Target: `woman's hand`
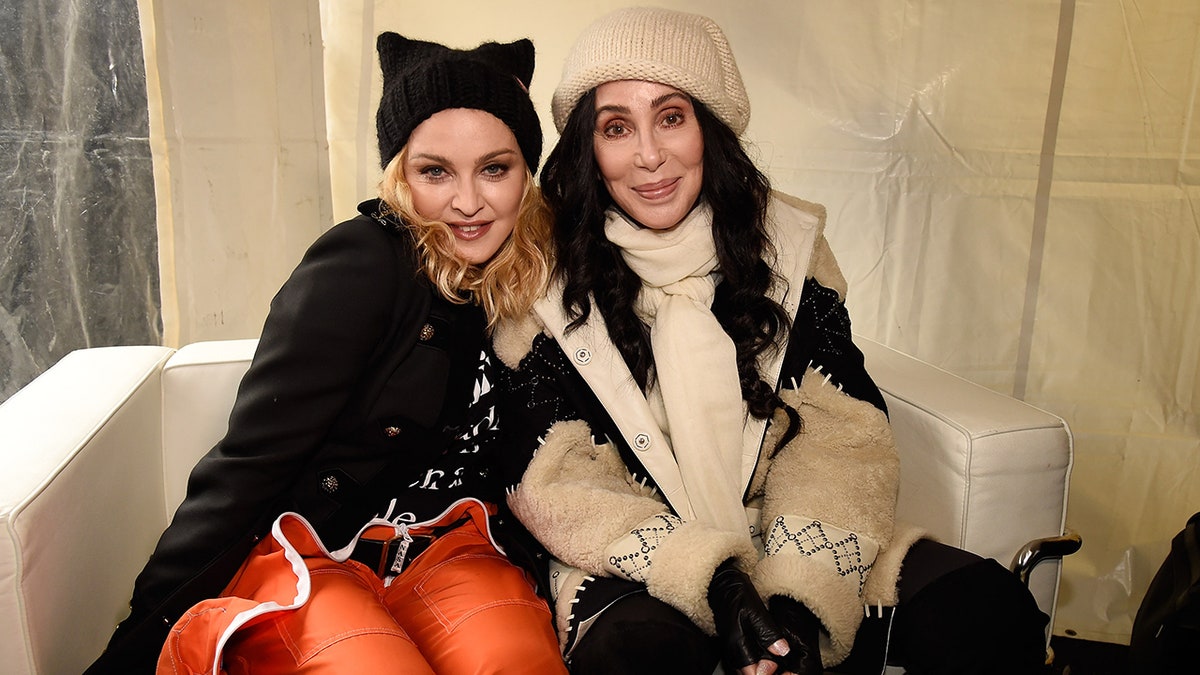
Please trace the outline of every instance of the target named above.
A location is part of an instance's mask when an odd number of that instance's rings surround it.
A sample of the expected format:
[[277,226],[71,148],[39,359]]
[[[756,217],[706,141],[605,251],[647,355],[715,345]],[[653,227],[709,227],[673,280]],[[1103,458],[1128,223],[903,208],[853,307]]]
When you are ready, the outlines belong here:
[[[739,669],[739,675],[797,675],[789,670],[778,671],[781,665],[772,660],[764,659]],[[777,643],[786,646],[786,641],[781,640]]]
[[708,603],[713,612],[717,632],[722,641],[722,659],[727,669],[745,675],[782,675],[788,671],[779,671],[779,665],[772,657],[784,658],[790,651],[784,634],[764,604],[747,574],[738,569],[732,559],[722,563],[712,578],[708,590]]
[[803,604],[789,597],[776,595],[771,597],[768,604],[770,612],[783,632],[790,647],[790,652],[782,662],[789,672],[798,675],[819,675],[823,672],[819,644],[821,625],[820,621],[810,609]]

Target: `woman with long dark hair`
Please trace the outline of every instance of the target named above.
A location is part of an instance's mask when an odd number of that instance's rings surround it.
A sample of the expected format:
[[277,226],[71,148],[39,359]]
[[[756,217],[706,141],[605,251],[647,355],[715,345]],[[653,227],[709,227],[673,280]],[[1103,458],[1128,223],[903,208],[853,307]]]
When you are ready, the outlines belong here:
[[706,17],[661,9],[632,8],[611,13],[584,31],[571,51],[553,100],[553,114],[561,136],[542,173],[542,188],[555,215],[556,275],[550,292],[527,319],[503,323],[494,342],[504,368],[502,408],[515,447],[527,450],[511,465],[509,506],[553,556],[549,571],[564,651],[573,673],[711,673],[719,659],[730,673],[819,673],[824,666],[879,673],[885,660],[905,664],[911,673],[1032,673],[1044,664],[1043,616],[1025,588],[999,564],[934,542],[894,519],[899,467],[884,402],[851,338],[843,278],[823,234],[824,208],[774,191],[741,145],[750,106],[733,56],[722,30]]

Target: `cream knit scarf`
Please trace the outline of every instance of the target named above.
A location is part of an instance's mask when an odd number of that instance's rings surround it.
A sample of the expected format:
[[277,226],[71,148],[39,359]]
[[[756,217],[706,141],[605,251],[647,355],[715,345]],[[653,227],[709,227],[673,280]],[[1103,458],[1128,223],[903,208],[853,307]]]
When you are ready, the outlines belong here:
[[742,503],[740,484],[744,410],[736,364],[736,348],[710,310],[719,279],[710,207],[701,203],[673,230],[658,231],[637,226],[615,208],[608,211],[605,227],[606,238],[621,249],[623,259],[644,282],[634,310],[649,327],[656,374],[654,386],[646,394],[662,430],[671,442],[684,486],[698,521],[734,533],[747,534],[748,524]]

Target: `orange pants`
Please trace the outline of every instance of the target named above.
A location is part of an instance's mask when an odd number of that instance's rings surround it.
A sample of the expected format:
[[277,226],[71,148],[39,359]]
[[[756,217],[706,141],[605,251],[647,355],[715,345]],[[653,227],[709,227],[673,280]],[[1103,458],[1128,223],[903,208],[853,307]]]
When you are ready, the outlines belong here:
[[[272,534],[256,547],[221,597],[198,603],[175,624],[160,655],[158,673],[232,675],[300,673],[411,673],[415,674],[536,673],[565,673],[548,606],[536,594],[522,570],[511,564],[495,547],[488,533],[486,506],[475,500],[462,500],[434,521],[409,528],[416,534],[425,526],[453,523],[466,514],[470,520],[438,538],[388,586],[366,565],[347,559],[357,540],[339,551],[328,552],[302,517],[286,513],[276,521]],[[359,537],[393,534],[391,525],[366,527]]]

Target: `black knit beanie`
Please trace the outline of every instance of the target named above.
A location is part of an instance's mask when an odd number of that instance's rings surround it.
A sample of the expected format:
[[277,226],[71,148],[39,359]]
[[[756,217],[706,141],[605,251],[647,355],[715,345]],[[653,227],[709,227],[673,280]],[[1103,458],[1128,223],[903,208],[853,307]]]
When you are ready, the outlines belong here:
[[505,44],[489,42],[470,50],[457,50],[435,43],[409,39],[393,32],[384,32],[378,36],[377,45],[383,78],[383,89],[377,116],[377,131],[381,166],[385,167],[404,146],[413,130],[426,119],[443,109],[466,108],[483,110],[497,117],[511,129],[531,172],[536,173],[542,149],[541,126],[528,92],[534,69],[534,46],[527,38]]

